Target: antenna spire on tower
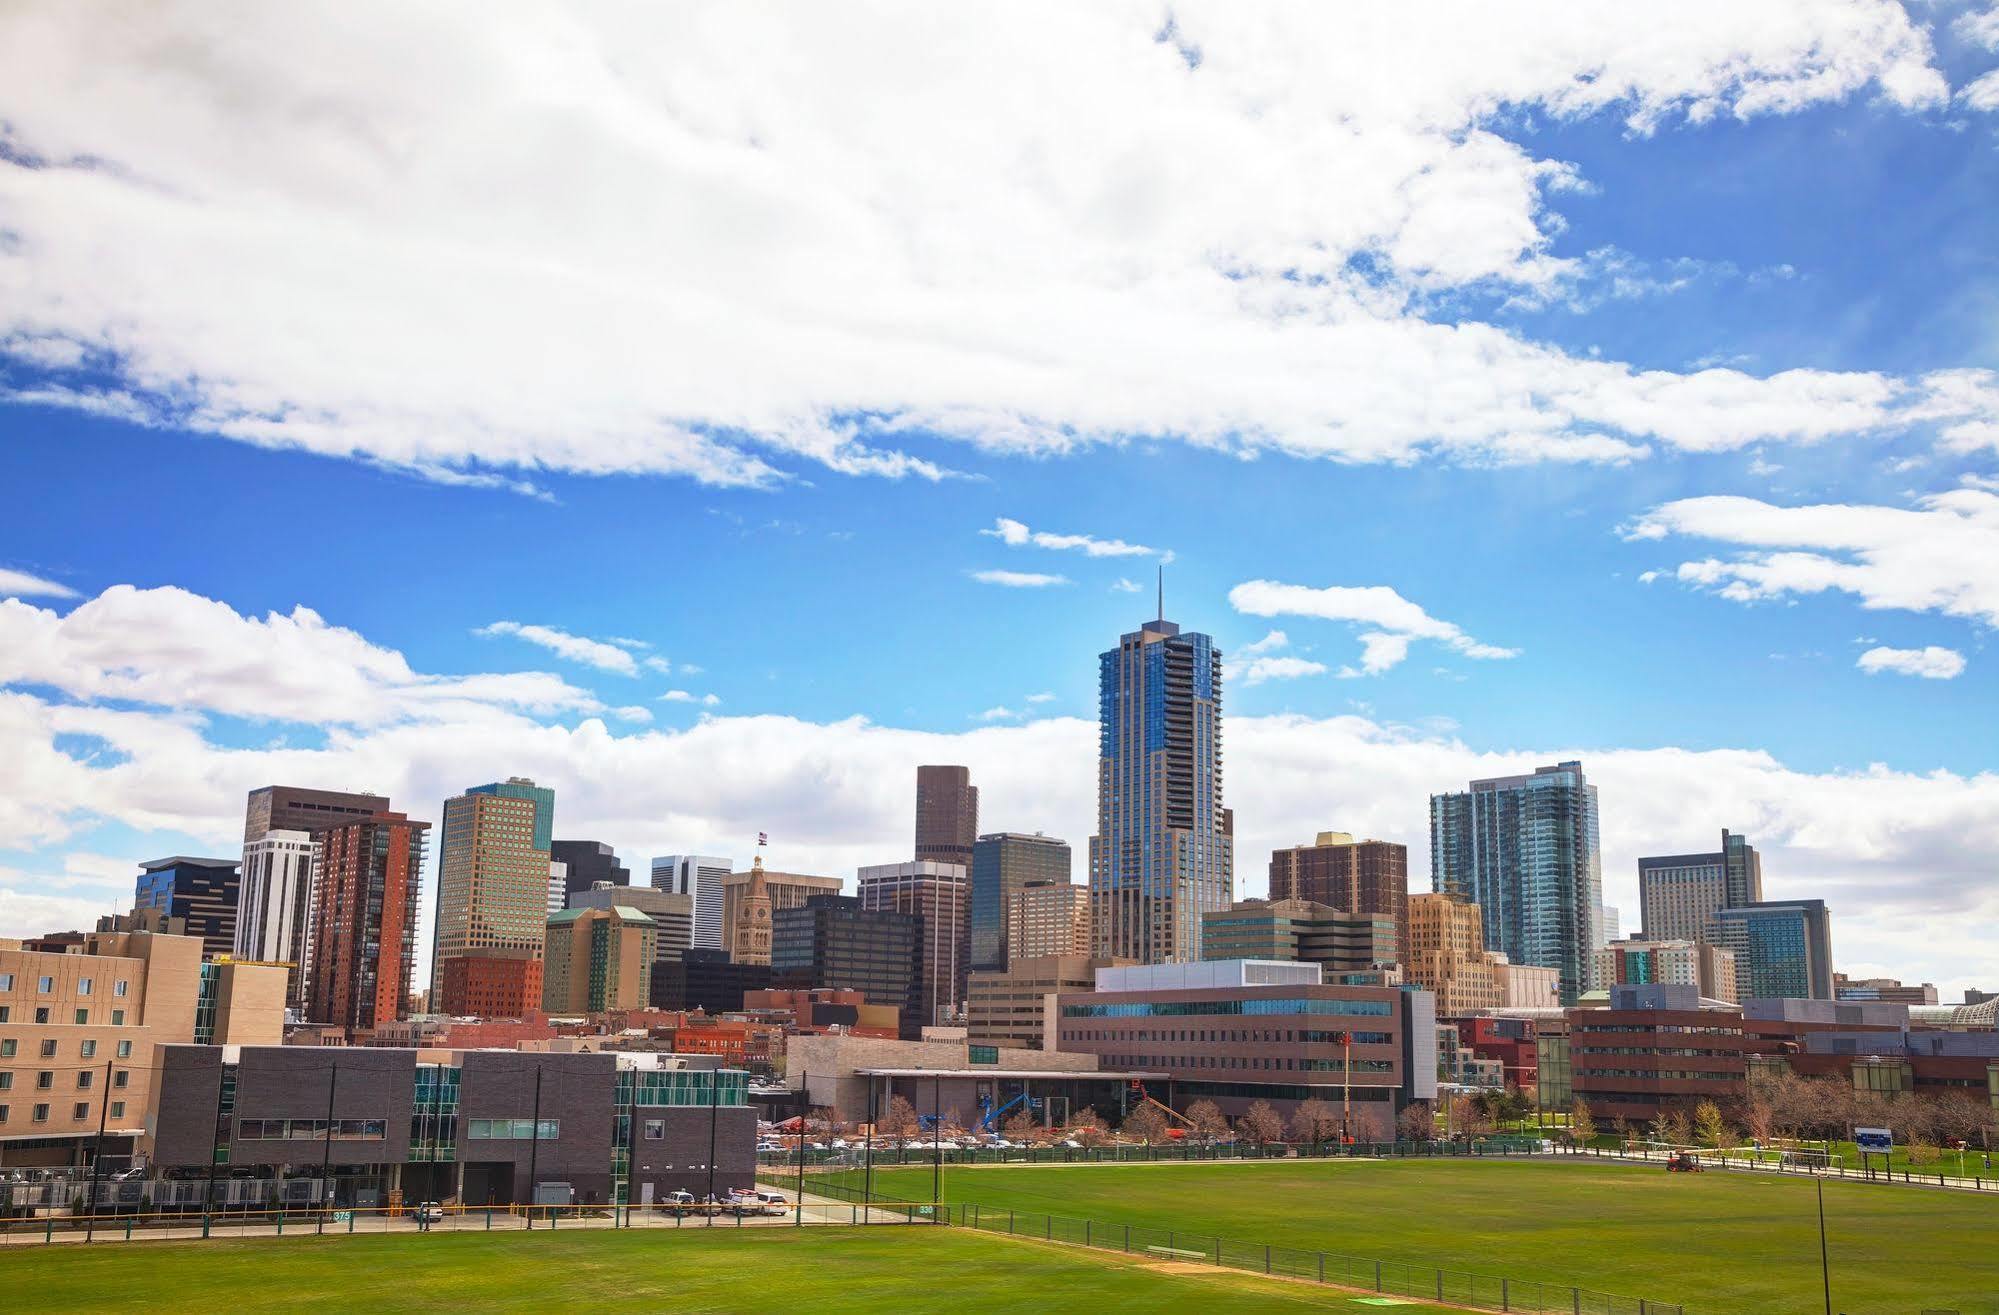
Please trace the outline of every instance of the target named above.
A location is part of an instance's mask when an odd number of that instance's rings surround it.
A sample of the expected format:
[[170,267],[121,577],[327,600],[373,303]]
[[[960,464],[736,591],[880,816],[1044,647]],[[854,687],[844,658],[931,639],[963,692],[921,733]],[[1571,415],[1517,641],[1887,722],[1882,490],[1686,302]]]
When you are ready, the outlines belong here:
[[1163,593],[1163,578],[1164,562],[1158,566],[1158,610],[1156,614],[1159,619],[1164,620]]

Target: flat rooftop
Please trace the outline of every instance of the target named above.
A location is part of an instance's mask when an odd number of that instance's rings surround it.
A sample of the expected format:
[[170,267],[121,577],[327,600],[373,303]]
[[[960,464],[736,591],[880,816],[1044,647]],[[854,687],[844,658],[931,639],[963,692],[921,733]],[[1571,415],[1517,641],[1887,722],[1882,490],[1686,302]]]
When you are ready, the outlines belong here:
[[860,1077],[957,1079],[998,1078],[1009,1080],[1048,1079],[1072,1081],[1115,1080],[1168,1081],[1172,1075],[1167,1072],[1083,1070],[1020,1070],[981,1067],[956,1069],[914,1068],[861,1068],[854,1071]]

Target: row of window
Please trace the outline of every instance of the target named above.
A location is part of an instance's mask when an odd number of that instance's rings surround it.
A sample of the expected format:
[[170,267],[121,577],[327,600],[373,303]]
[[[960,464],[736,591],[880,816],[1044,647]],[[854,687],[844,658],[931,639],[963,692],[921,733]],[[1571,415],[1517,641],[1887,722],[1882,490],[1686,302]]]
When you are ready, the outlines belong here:
[[[77,1089],[88,1089],[93,1086],[96,1072],[93,1068],[75,1072],[75,1085]],[[50,1070],[39,1070],[36,1075],[36,1090],[52,1090],[54,1083],[54,1072]],[[129,1085],[130,1070],[118,1070],[113,1073],[112,1086],[122,1089]],[[15,1076],[13,1071],[0,1071],[0,1091],[12,1090]]]
[[468,1120],[467,1136],[469,1140],[550,1140],[559,1137],[559,1120],[547,1119],[539,1121],[539,1133],[534,1119],[475,1119]]
[[[1300,1059],[1293,1057],[1277,1057],[1214,1055],[1166,1055],[1106,1054],[1101,1057],[1104,1062],[1121,1067],[1147,1069],[1198,1069],[1312,1072],[1341,1072],[1342,1068],[1340,1059]],[[1353,1072],[1389,1073],[1394,1071],[1394,1061],[1356,1058],[1353,1062]]]
[[[87,1102],[75,1102],[72,1109],[71,1122],[89,1122],[91,1116],[91,1105]],[[52,1107],[46,1103],[38,1103],[31,1106],[31,1121],[37,1123],[49,1122]],[[126,1102],[114,1101],[109,1104],[108,1118],[121,1121],[126,1115]],[[0,1103],[0,1126],[10,1122],[11,1108],[9,1104]]]
[[[32,1020],[37,1025],[48,1025],[55,1022],[52,1008],[48,1006],[38,1006],[33,1009]],[[90,1021],[90,1009],[78,1007],[73,1010],[73,1025],[88,1025]],[[111,1026],[125,1026],[126,1011],[120,1008],[111,1010]],[[12,1023],[13,1006],[0,1004],[0,1024]]]
[[[91,1059],[97,1056],[98,1039],[85,1038],[78,1043],[79,1058]],[[44,1039],[38,1044],[41,1058],[57,1058],[60,1052],[60,1043],[54,1039]],[[0,1038],[0,1059],[16,1058],[18,1051],[18,1040],[13,1038]],[[133,1041],[127,1039],[116,1042],[116,1057],[120,1059],[130,1058],[133,1048]]]
[[271,1119],[238,1119],[234,1136],[239,1140],[382,1140],[386,1138],[386,1121],[377,1119],[355,1120]]
[[[37,989],[40,994],[52,994],[55,990],[56,978],[50,975],[40,975],[37,980]],[[75,995],[89,995],[93,993],[95,982],[92,977],[84,977],[77,980]],[[0,993],[11,993],[15,988],[15,973],[0,973]],[[122,998],[129,994],[129,979],[116,979],[113,984],[113,995]]]
[[1740,1083],[1743,1078],[1741,1073],[1707,1072],[1684,1070],[1635,1070],[1582,1068],[1575,1069],[1574,1077],[1579,1080],[1585,1079],[1612,1078],[1678,1081],[1688,1080]]
[[1127,1002],[1064,1005],[1064,1018],[1137,1018],[1160,1017],[1328,1015],[1387,1017],[1393,1012],[1393,1002],[1385,1000],[1307,999],[1257,999],[1162,1002]]

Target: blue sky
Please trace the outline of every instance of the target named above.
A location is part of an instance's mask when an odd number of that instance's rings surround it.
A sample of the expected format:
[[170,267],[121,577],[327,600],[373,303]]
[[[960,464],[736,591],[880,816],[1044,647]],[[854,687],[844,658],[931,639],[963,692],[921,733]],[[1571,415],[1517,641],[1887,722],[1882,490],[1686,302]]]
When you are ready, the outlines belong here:
[[[792,840],[797,867],[902,857],[907,766],[945,757],[984,772],[988,825],[1086,835],[1096,653],[1146,616],[1164,553],[1168,614],[1236,654],[1297,661],[1232,671],[1230,800],[1247,832],[1238,885],[1259,892],[1267,848],[1343,822],[1422,846],[1426,792],[1572,750],[1602,762],[1609,895],[1625,903],[1635,854],[1702,847],[1725,825],[1763,843],[1778,893],[1859,902],[1890,888],[1890,917],[1835,933],[1858,969],[1971,982],[1997,924],[1999,696],[1999,363],[1999,125],[1976,81],[1999,61],[1980,9],[1859,4],[1737,32],[1723,7],[1699,12],[1683,48],[1652,50],[1625,30],[1464,36],[1492,65],[1368,23],[1357,58],[1421,70],[1413,90],[1326,92],[1342,33],[1298,28],[1299,79],[1220,9],[1178,15],[1205,53],[1197,69],[1158,67],[1137,28],[1079,20],[1048,57],[1112,61],[1075,134],[1006,112],[1050,94],[1029,66],[971,69],[995,117],[940,99],[948,70],[873,69],[902,119],[840,121],[856,155],[819,166],[816,117],[857,113],[811,81],[714,89],[692,67],[520,70],[475,43],[441,65],[531,139],[503,149],[305,52],[361,38],[333,12],[249,32],[245,48],[406,133],[394,151],[294,112],[287,91],[223,58],[187,88],[135,43],[92,48],[90,22],[21,44],[0,111],[0,419],[11,498],[0,567],[47,585],[13,589],[19,846],[0,848],[0,935],[114,899],[120,864],[162,848],[225,847],[242,789],[279,770],[402,788],[427,817],[445,792],[540,763],[558,774],[558,833],[586,828],[631,854],[735,845],[752,828]],[[416,678],[543,672],[558,694],[352,715],[239,665],[331,662],[373,691],[396,653]],[[483,629],[500,621],[624,645],[630,675]],[[302,606],[353,637],[261,650],[263,618]],[[1251,581],[1335,591],[1313,614],[1249,614]],[[1101,556],[996,537],[1000,522],[1154,550]],[[84,115],[57,101],[63,72],[137,89]],[[478,184],[514,150],[537,152],[543,186]],[[243,637],[177,596],[99,598],[116,585],[176,589],[234,614]],[[687,34],[574,32],[570,39],[663,50]],[[969,161],[913,123],[948,102]],[[1403,656],[1364,672],[1362,635],[1386,630]],[[1038,588],[981,583],[982,570],[1062,576]],[[230,97],[266,98],[267,122],[236,124]],[[1179,152],[1241,176],[1183,178]],[[1214,89],[1284,110],[1239,116]],[[181,87],[148,116],[148,80]]]

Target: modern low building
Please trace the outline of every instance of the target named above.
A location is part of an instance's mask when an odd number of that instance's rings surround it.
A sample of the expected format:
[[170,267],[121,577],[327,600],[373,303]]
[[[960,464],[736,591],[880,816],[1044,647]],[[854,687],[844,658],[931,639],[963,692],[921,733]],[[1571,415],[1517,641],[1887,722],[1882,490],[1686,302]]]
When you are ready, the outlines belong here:
[[1169,1076],[1174,1103],[1209,1098],[1227,1114],[1238,1115],[1259,1099],[1286,1115],[1307,1100],[1325,1101],[1342,1111],[1347,1133],[1359,1140],[1394,1140],[1399,1116],[1410,1103],[1436,1098],[1437,1027],[1433,996],[1418,988],[1326,985],[1316,963],[1211,962],[1099,969],[1094,993],[1064,993],[1059,999],[1059,1049],[1094,1056],[1103,1069],[1157,1070]]
[[1690,1114],[1702,1100],[1726,1108],[1746,1091],[1747,1047],[1741,1012],[1730,1006],[1702,1007],[1697,987],[1681,984],[1613,985],[1608,1009],[1571,1009],[1567,1019],[1571,1086],[1574,1098],[1586,1103],[1595,1119],[1604,1124],[1621,1119],[1634,1130],[1673,1109]]
[[1456,1021],[1455,1029],[1462,1047],[1478,1058],[1499,1063],[1502,1086],[1533,1096],[1538,1086],[1537,1026],[1534,1020],[1502,1016],[1482,1016]]
[[236,860],[173,856],[145,862],[135,888],[134,910],[152,910],[184,921],[188,934],[201,938],[206,957],[230,956],[234,949],[240,886],[240,869]]
[[704,1194],[749,1186],[754,1178],[756,1118],[747,1101],[747,1073],[673,1055],[369,1048],[168,1046],[162,1049],[158,1098],[150,1125],[155,1207],[249,1208],[273,1203],[370,1207],[396,1199],[499,1206],[523,1203],[601,1205],[631,1197],[642,1205],[676,1189]]
[[1349,913],[1323,903],[1304,899],[1249,899],[1203,915],[1203,959],[1250,959],[1320,963],[1328,977],[1365,971],[1398,961],[1397,922],[1394,913]]
[[1054,1048],[1057,1032],[1057,1000],[1060,994],[1094,990],[1096,969],[1125,965],[1127,961],[1098,959],[1085,954],[1070,953],[1016,960],[1006,971],[981,971],[970,974],[967,991],[967,1041],[973,1044],[1036,1050]]
[[1131,1081],[1165,1084],[1165,1073],[1103,1072],[1092,1055],[1012,1048],[958,1041],[890,1040],[846,1034],[790,1037],[786,1057],[786,1083],[806,1108],[829,1111],[836,1121],[861,1122],[882,1114],[896,1095],[910,1101],[924,1116],[935,1112],[947,1122],[969,1128],[997,1109],[994,1124],[1023,1110],[1048,1127],[1066,1124],[1073,1113],[1091,1108],[1114,1124],[1126,1107]]
[[102,1128],[106,1153],[122,1164],[142,1137],[157,1063],[156,1047],[164,1043],[249,1042],[276,1044],[282,1040],[287,976],[284,966],[203,961],[203,941],[197,937],[137,931],[88,933],[72,952],[50,953],[21,950],[19,941],[0,941],[0,1167],[82,1165]]
[[1560,985],[1559,970],[1552,967],[1513,964],[1502,955],[1489,955],[1496,984],[1499,990],[1501,1010],[1560,1010]]
[[1909,985],[1892,978],[1852,979],[1841,973],[1834,972],[1834,999],[1849,1001],[1889,1001],[1914,1006],[1936,1006],[1939,1002],[1938,988],[1932,983]]

